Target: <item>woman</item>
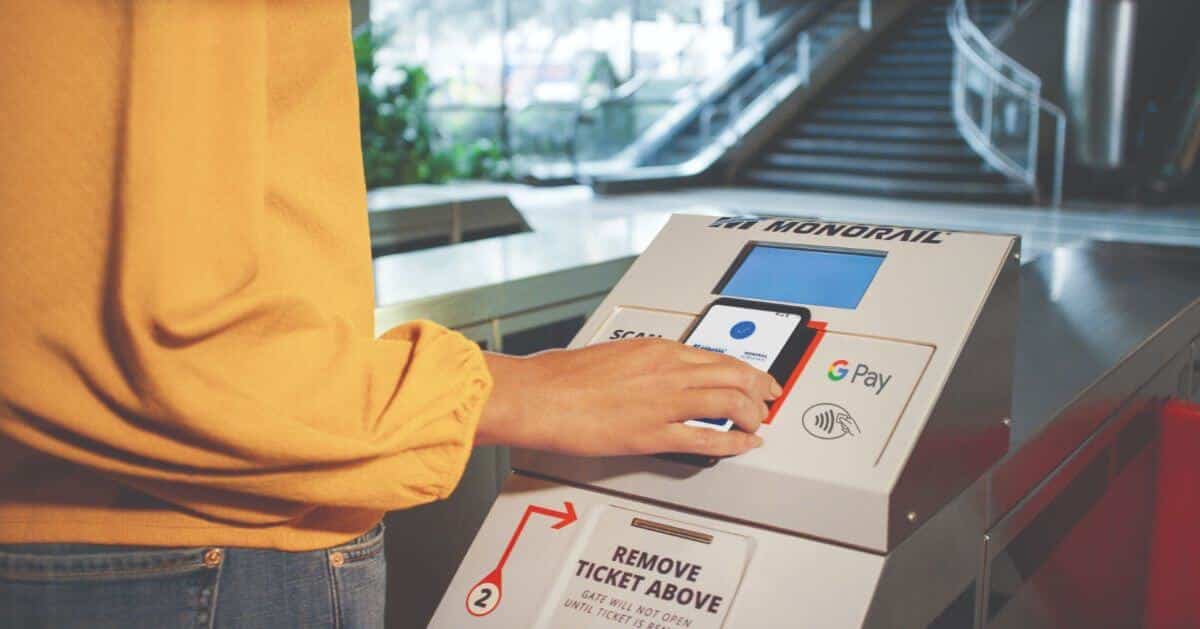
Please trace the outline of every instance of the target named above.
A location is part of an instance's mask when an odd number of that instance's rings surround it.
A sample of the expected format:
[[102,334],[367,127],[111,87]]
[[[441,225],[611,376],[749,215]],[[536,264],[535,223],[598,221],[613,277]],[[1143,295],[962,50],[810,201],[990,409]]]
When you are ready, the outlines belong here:
[[[373,294],[347,5],[344,0],[277,1],[257,0],[5,0],[0,9],[0,213],[0,626],[365,626],[381,624],[383,601],[379,522],[383,513],[443,498],[455,488],[473,444],[501,444],[589,455],[684,451],[718,455],[739,454],[761,443],[754,433],[778,387],[770,378],[737,361],[666,342],[623,342],[520,359],[484,353],[469,340],[429,322],[413,322],[373,339]],[[722,433],[681,425],[689,417],[731,416],[743,430]]]

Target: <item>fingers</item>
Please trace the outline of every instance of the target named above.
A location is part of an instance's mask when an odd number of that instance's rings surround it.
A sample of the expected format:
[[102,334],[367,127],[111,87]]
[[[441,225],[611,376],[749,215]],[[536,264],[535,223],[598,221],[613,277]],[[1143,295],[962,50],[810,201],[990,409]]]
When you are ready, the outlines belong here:
[[[623,342],[628,344],[621,349],[629,348],[641,355],[663,363],[659,367],[666,368],[671,367],[672,358],[687,365],[723,365],[727,370],[714,372],[729,374],[730,378],[726,381],[718,380],[712,384],[691,386],[738,386],[751,395],[760,395],[757,388],[749,380],[760,380],[764,393],[761,399],[773,399],[782,394],[782,388],[770,375],[760,371],[740,360],[724,354],[701,349],[662,339],[640,339]],[[614,343],[606,343],[610,349],[620,347]]]
[[721,388],[735,388],[754,400],[772,400],[782,394],[782,390],[772,376],[738,361],[731,363],[725,362],[694,366],[679,370],[673,374],[675,380],[673,388],[688,389]]
[[762,445],[762,438],[756,435],[734,430],[723,432],[678,424],[668,426],[664,442],[669,447],[667,451],[715,456],[731,456],[741,454]]
[[729,418],[742,430],[749,433],[756,432],[768,413],[768,408],[763,401],[748,396],[740,390],[731,388],[711,388],[686,390],[674,394],[668,399],[671,406],[669,416],[682,420],[698,418]]
[[699,365],[720,365],[727,369],[723,372],[714,370],[715,373],[725,373],[730,375],[729,381],[719,382],[709,385],[692,385],[696,386],[738,386],[751,395],[759,395],[759,389],[746,380],[757,380],[761,385],[763,393],[762,399],[774,399],[782,395],[782,387],[768,374],[755,368],[744,362],[731,356],[684,345],[680,345],[679,357],[684,363]]
[[729,361],[740,362],[727,355],[717,352],[701,349],[680,343],[678,345],[678,354],[680,359],[686,363],[697,364],[708,364]]

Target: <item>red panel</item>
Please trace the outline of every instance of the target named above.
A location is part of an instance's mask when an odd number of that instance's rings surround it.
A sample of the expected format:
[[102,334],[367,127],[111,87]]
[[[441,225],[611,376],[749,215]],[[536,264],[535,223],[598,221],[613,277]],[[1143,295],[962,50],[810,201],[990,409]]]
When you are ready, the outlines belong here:
[[1151,543],[1145,626],[1151,628],[1200,627],[1200,406],[1179,401],[1166,403],[1163,412],[1155,510],[1154,534]]

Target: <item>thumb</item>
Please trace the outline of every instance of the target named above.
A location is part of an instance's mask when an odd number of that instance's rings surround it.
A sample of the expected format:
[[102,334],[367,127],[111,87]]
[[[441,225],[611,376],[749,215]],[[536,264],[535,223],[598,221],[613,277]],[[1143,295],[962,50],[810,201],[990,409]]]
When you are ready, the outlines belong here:
[[763,441],[760,436],[739,430],[731,430],[724,432],[681,424],[673,424],[666,427],[663,444],[665,451],[698,454],[713,456],[731,456],[744,453],[762,445]]

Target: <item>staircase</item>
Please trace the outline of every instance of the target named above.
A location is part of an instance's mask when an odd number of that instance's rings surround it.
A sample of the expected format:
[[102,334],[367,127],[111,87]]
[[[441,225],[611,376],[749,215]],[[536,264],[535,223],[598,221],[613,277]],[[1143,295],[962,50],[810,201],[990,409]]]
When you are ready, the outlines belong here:
[[[740,114],[742,108],[763,93],[781,77],[795,70],[796,52],[793,41],[787,44],[765,52],[759,66],[743,80],[722,94],[641,165],[663,165],[683,163],[704,148]],[[823,12],[808,31],[811,38],[810,60],[813,65],[817,63],[833,39],[847,29],[857,27],[856,3],[838,2]]]
[[[741,183],[782,188],[897,197],[1028,203],[1033,198],[1031,189],[991,169],[961,138],[952,116],[950,96],[953,50],[946,26],[947,0],[934,0],[897,23],[874,50],[866,54],[863,61],[813,106],[803,111],[785,132],[741,172]],[[973,17],[984,33],[1008,19],[1010,2],[984,2]]]

